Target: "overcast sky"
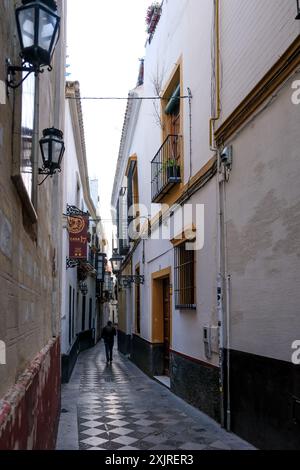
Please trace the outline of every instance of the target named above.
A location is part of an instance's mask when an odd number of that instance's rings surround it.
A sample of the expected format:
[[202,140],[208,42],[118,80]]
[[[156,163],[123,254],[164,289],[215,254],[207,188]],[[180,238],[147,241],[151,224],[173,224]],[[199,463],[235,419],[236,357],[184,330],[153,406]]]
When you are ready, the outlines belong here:
[[[68,56],[67,63],[71,65],[67,70],[70,75],[67,80],[78,80],[80,84],[81,96],[127,96],[129,90],[135,87],[137,81],[139,66],[138,59],[144,56],[144,47],[146,40],[146,27],[145,20],[147,7],[151,4],[152,0],[84,0],[68,0]],[[82,102],[89,173],[91,177],[98,177],[103,218],[110,218],[110,199],[124,116],[127,101],[85,101]]]

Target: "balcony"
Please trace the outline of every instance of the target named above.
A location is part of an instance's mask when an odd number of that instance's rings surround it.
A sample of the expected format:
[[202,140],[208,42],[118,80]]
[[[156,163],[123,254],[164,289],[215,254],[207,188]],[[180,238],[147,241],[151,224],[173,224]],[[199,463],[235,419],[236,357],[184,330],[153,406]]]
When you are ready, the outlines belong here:
[[181,183],[180,158],[180,154],[181,144],[179,135],[169,135],[164,142],[155,156],[151,163],[151,185],[152,203],[159,203],[167,193],[169,193],[171,188],[175,185]]

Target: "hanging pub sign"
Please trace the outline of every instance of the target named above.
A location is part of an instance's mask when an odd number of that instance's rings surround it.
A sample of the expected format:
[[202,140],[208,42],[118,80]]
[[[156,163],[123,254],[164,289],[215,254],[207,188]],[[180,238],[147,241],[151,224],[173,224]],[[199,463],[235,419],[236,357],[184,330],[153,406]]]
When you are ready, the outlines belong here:
[[82,259],[87,259],[88,232],[89,222],[89,215],[78,210],[77,214],[71,213],[68,217],[69,246],[69,258],[77,260]]

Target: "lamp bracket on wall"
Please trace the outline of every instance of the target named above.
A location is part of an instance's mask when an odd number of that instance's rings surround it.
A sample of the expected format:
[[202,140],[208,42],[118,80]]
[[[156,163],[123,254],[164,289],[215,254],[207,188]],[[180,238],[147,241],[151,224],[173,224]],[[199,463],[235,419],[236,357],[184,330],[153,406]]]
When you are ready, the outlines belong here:
[[88,216],[89,214],[89,212],[84,212],[82,211],[78,208],[76,206],[70,205],[67,204],[66,216],[71,217],[76,217]]
[[79,266],[80,265],[80,261],[77,259],[70,258],[66,258],[66,269],[71,269]]
[[[12,65],[11,61],[8,57],[6,60],[6,74],[7,80],[6,78],[7,95],[9,95],[9,88],[14,89],[18,89],[31,73],[33,73],[37,76],[39,74],[45,71],[40,67],[29,64],[24,62],[19,66]],[[17,81],[16,78],[16,74],[19,72],[28,72],[21,80]],[[52,70],[52,66],[48,66],[48,70],[50,71]]]
[[134,283],[138,285],[143,285],[145,281],[145,279],[143,275],[120,275],[119,278],[120,281],[126,281],[124,282],[129,283],[133,284]]

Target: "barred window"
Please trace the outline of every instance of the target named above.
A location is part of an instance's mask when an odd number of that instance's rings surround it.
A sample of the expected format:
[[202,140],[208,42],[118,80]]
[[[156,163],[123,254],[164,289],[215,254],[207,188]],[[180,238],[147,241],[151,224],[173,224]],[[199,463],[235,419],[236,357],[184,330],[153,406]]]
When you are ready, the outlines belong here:
[[175,274],[175,309],[196,309],[195,300],[195,251],[186,249],[186,242],[174,248],[175,260],[174,259]]

